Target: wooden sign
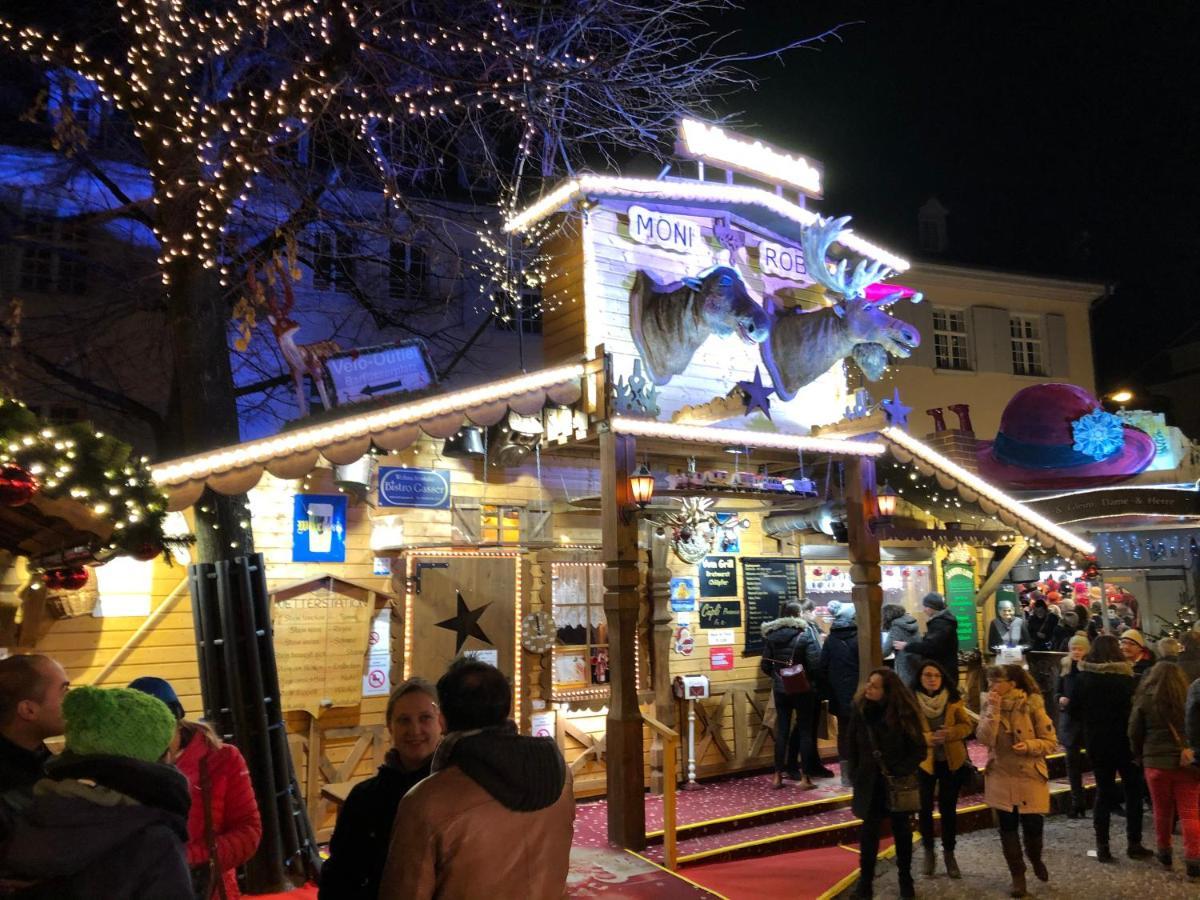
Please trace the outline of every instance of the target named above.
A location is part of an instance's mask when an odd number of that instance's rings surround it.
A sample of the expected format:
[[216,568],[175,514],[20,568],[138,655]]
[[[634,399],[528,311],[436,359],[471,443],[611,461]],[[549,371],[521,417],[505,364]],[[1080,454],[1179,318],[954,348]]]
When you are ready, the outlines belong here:
[[369,625],[375,611],[375,591],[329,576],[276,592],[272,609],[275,651],[283,710],[305,710],[316,717],[322,708],[356,706],[362,698],[364,661],[368,647]]
[[699,609],[699,626],[703,628],[733,628],[740,627],[742,623],[741,605],[738,600],[731,601],[706,601],[701,603]]
[[746,608],[745,625],[745,655],[760,655],[763,649],[762,624],[780,616],[782,604],[787,600],[800,598],[799,559],[759,558],[742,558],[743,573],[743,593]]

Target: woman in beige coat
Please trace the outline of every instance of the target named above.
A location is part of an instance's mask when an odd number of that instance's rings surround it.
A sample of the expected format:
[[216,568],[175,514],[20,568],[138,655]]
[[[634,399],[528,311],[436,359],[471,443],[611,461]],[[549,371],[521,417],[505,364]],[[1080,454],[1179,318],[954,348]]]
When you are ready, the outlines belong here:
[[1025,867],[1022,856],[1021,831],[1025,839],[1025,849],[1036,877],[1043,882],[1050,878],[1042,858],[1044,817],[1050,807],[1046,756],[1057,749],[1057,740],[1053,724],[1046,712],[1040,690],[1026,671],[1017,665],[991,666],[987,671],[989,688],[976,736],[989,750],[985,776],[985,802],[996,811],[1004,855],[1012,878],[1011,897],[1025,897]]

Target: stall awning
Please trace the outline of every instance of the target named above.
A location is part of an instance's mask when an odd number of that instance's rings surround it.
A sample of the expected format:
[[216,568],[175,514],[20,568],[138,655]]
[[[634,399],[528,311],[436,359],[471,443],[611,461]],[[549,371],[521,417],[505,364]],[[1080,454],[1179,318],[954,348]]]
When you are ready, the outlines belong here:
[[168,494],[170,510],[183,510],[197,501],[206,486],[221,494],[240,494],[254,487],[266,471],[280,478],[294,479],[306,475],[316,467],[321,457],[338,466],[352,463],[368,452],[372,445],[391,452],[406,449],[424,433],[437,438],[450,438],[467,422],[485,427],[499,423],[509,410],[530,416],[539,412],[548,401],[563,405],[574,403],[582,394],[584,377],[599,371],[603,361],[556,367],[476,387],[397,404],[296,429],[269,437],[157,464],[152,469],[154,481]]
[[977,503],[987,514],[996,516],[999,520],[1028,538],[1032,538],[1054,548],[1056,553],[1067,558],[1094,553],[1095,548],[1092,544],[1007,495],[1001,490],[900,429],[886,426],[878,435],[888,446],[892,454],[903,463],[912,463],[923,475],[935,477],[939,485],[946,490],[953,490],[967,502]]

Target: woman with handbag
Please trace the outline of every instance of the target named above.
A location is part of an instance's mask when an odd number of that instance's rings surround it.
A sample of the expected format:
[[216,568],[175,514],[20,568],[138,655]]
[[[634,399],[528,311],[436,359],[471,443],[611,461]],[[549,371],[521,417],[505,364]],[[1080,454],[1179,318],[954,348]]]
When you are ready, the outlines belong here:
[[237,900],[240,896],[235,869],[249,860],[257,849],[262,833],[260,816],[247,767],[241,753],[231,744],[226,744],[205,724],[184,719],[183,707],[171,685],[164,679],[143,676],[131,683],[129,688],[159,697],[177,717],[179,749],[174,761],[189,783],[192,800],[188,820],[187,862],[192,872],[193,890],[197,900]]
[[936,862],[933,817],[934,795],[936,790],[938,808],[941,818],[941,838],[947,875],[954,880],[962,877],[954,853],[956,845],[956,814],[957,802],[969,761],[965,741],[975,729],[957,689],[940,664],[931,660],[922,660],[910,686],[926,722],[928,751],[918,773],[921,796],[919,824],[924,852],[924,876],[934,876]]
[[912,853],[912,814],[920,809],[920,791],[916,773],[928,749],[925,721],[912,695],[890,668],[873,670],[864,686],[855,695],[847,717],[847,766],[853,788],[852,810],[862,821],[860,828],[860,876],[855,897],[870,898],[873,894],[873,881],[879,846],[881,824],[885,817],[890,819],[895,844],[901,898],[916,897],[911,871]]
[[1182,827],[1186,869],[1189,877],[1200,877],[1200,772],[1194,765],[1194,754],[1185,740],[1185,708],[1188,686],[1183,670],[1177,664],[1164,661],[1155,665],[1145,676],[1135,700],[1128,728],[1133,756],[1141,759],[1151,795],[1157,841],[1156,859],[1168,870],[1172,868],[1172,833],[1176,810]]
[[1054,725],[1045,710],[1043,699],[1037,684],[1022,667],[1015,665],[992,666],[987,670],[988,688],[976,736],[988,749],[984,798],[986,804],[996,810],[1003,851],[1011,876],[1011,897],[1026,896],[1025,868],[1021,843],[1023,831],[1026,852],[1036,877],[1043,882],[1050,878],[1042,857],[1044,820],[1050,806],[1046,757],[1058,748]]
[[809,624],[802,616],[802,605],[794,600],[784,604],[782,617],[762,624],[765,647],[760,667],[763,672],[771,677],[776,714],[773,788],[782,789],[785,774],[805,790],[815,787],[807,774],[819,765],[819,760],[805,758],[801,767],[801,750],[816,746],[808,733],[813,724],[813,708],[819,700],[813,682],[820,658],[820,647]]

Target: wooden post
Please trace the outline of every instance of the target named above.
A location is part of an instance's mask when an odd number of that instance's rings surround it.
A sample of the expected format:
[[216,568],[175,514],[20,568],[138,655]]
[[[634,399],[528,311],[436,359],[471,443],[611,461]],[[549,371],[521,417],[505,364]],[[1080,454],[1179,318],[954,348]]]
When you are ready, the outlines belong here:
[[[652,526],[644,525],[645,544],[650,547],[650,565],[647,574],[651,611],[650,667],[655,703],[655,718],[668,727],[675,728],[677,717],[677,702],[672,693],[672,682],[669,670],[669,663],[673,630],[670,606],[670,570],[667,566],[667,544],[665,540],[654,543]],[[651,753],[651,793],[662,794],[666,767],[663,757],[667,750],[666,742],[659,737],[654,741],[658,748]]]
[[866,457],[851,457],[846,462],[845,482],[852,596],[856,612],[859,647],[859,682],[863,685],[872,670],[882,665],[881,628],[881,611],[883,595],[881,586],[880,547],[878,539],[870,527],[870,520],[874,515],[876,478],[874,460]]
[[606,723],[607,809],[608,838],[613,844],[638,851],[645,847],[643,731],[635,674],[636,634],[639,607],[638,530],[636,516],[629,514],[632,504],[628,478],[635,468],[635,439],[603,430],[599,437],[602,498],[602,536],[604,560],[604,605],[608,624],[610,669],[610,701]]

